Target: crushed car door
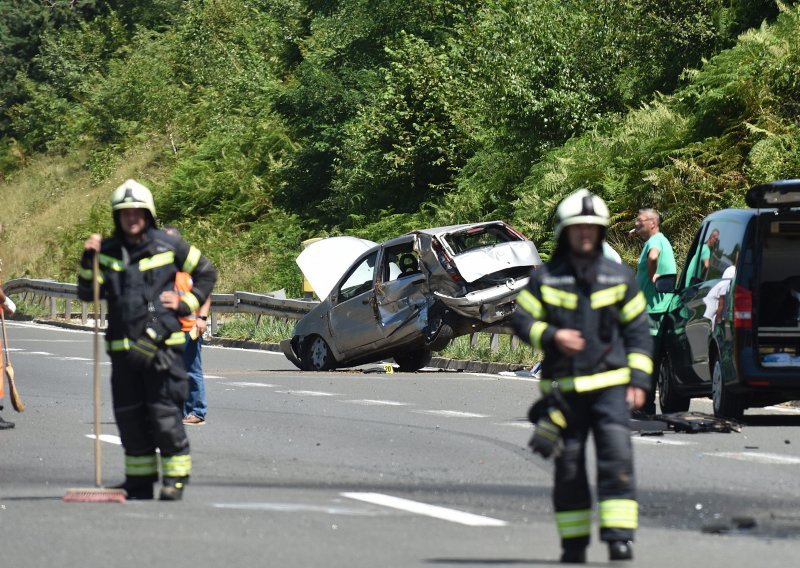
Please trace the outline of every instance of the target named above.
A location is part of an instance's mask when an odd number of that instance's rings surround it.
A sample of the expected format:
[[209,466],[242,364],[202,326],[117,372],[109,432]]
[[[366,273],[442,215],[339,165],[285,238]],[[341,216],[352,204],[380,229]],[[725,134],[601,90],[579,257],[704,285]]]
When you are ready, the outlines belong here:
[[335,293],[334,305],[330,312],[330,333],[338,351],[348,358],[354,350],[377,341],[383,336],[378,320],[375,304],[375,290],[374,285],[376,261],[378,254],[377,250],[356,263],[343,279]]
[[383,333],[387,341],[398,341],[410,335],[422,333],[422,330],[428,326],[428,308],[432,301],[427,283],[427,276],[423,273],[418,254],[414,249],[414,241],[413,237],[406,242],[384,248],[376,288],[376,299],[379,318]]

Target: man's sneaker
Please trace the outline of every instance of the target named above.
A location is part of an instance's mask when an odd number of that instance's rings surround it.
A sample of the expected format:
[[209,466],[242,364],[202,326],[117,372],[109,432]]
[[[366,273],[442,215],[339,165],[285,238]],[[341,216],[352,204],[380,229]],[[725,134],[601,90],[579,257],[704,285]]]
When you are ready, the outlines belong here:
[[114,489],[121,489],[125,490],[128,500],[152,500],[154,497],[153,480],[149,477],[142,479],[138,479],[135,477],[128,477],[124,483],[111,487]]
[[[11,429],[15,427],[15,423],[8,421],[4,420],[1,415],[0,418],[0,430],[7,429]],[[0,378],[1,381],[3,379],[1,378]]]
[[587,563],[586,548],[563,548],[561,557],[559,562],[564,563],[582,564]]
[[608,543],[609,551],[609,560],[615,561],[616,560],[633,560],[633,549],[631,541],[612,541]]
[[201,425],[205,424],[205,419],[199,417],[193,414],[191,414],[184,417],[183,420],[183,425]]
[[163,477],[163,486],[160,492],[160,500],[165,501],[174,501],[181,500],[184,487],[188,481],[188,477]]

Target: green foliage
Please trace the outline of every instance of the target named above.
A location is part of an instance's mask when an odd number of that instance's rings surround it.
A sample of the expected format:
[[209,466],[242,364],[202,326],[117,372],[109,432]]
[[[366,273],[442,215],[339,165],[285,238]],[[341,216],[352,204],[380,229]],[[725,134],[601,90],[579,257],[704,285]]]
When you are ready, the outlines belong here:
[[[553,209],[561,197],[578,186],[590,186],[609,200],[613,213],[611,240],[630,261],[640,244],[622,239],[639,207],[653,206],[664,212],[664,230],[681,248],[696,221],[711,209],[742,203],[742,189],[752,182],[798,175],[799,59],[797,10],[790,1],[776,21],[778,5],[769,0],[600,0],[489,0],[467,3],[456,0],[230,0],[57,1],[11,0],[0,5],[0,180],[7,180],[37,154],[82,158],[72,186],[46,179],[47,187],[69,187],[73,200],[110,191],[124,177],[144,179],[154,190],[161,220],[176,225],[220,267],[221,288],[285,289],[297,295],[302,281],[294,261],[303,239],[345,232],[380,241],[418,227],[501,218],[515,223],[548,252]],[[26,266],[54,265],[47,276],[68,274],[87,231],[110,230],[106,204],[92,197],[89,215],[36,242],[61,251]]]

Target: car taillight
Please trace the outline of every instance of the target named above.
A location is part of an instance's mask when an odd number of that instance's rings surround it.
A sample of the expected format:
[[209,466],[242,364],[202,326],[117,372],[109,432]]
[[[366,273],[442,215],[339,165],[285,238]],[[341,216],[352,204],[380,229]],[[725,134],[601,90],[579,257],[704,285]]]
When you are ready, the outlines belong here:
[[739,328],[745,327],[748,328],[752,327],[752,293],[748,288],[736,285],[734,293],[734,302],[733,307],[734,313],[733,317],[734,323],[734,327]]
[[436,247],[439,258],[440,263],[446,271],[453,281],[460,282],[462,278],[455,266],[453,260],[450,256],[444,249],[440,247]]

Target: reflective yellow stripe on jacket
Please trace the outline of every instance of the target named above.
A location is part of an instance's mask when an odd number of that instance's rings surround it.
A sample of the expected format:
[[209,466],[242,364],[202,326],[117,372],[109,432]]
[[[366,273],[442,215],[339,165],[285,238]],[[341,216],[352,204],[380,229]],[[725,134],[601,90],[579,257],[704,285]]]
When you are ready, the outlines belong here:
[[540,289],[542,301],[546,304],[571,310],[577,309],[578,301],[578,295],[574,293],[568,292],[555,288],[543,284]]
[[142,272],[168,265],[174,262],[174,252],[170,251],[160,253],[147,258],[141,259],[139,262],[139,270]]
[[619,314],[619,319],[622,324],[627,324],[646,310],[646,301],[642,292],[638,292],[634,298],[624,305]]
[[[627,367],[617,369],[592,375],[559,378],[554,381],[562,392],[586,392],[618,385],[630,384],[630,369]],[[540,389],[545,395],[553,390],[552,383],[543,380],[540,384]]]
[[653,373],[654,368],[652,359],[647,355],[640,353],[629,353],[627,357],[629,367],[632,369],[637,369],[649,375]]
[[624,300],[627,289],[627,284],[620,284],[601,290],[597,291],[591,294],[590,299],[592,309],[595,310],[615,304]]

